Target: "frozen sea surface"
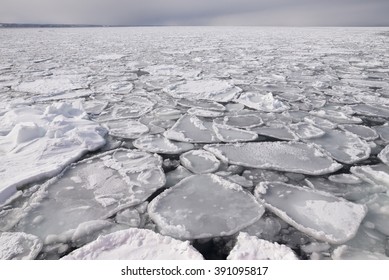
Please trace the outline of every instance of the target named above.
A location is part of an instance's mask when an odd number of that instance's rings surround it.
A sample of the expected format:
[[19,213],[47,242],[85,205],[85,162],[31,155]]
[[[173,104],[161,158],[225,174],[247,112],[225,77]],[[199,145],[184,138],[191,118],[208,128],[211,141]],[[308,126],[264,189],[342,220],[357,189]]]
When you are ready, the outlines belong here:
[[389,257],[389,37],[384,35],[388,28],[271,28],[243,27],[138,27],[140,28],[0,29],[0,259],[296,259],[385,259]]

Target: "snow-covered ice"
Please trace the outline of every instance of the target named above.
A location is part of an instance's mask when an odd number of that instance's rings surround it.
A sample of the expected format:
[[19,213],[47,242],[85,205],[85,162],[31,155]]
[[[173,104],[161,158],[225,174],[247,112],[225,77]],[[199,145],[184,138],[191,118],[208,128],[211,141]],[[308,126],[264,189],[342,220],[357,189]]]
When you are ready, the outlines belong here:
[[64,260],[202,260],[203,256],[190,245],[188,241],[182,241],[174,239],[168,236],[164,236],[147,229],[137,229],[128,229],[102,236],[92,242],[62,258]]
[[318,175],[331,173],[343,167],[334,161],[327,155],[319,150],[318,147],[312,144],[307,144],[296,142],[259,142],[256,143],[222,144],[207,145],[203,148],[213,153],[219,158],[230,163],[243,166],[256,168],[277,170],[282,171],[301,173],[311,175]]
[[195,147],[190,143],[179,142],[170,140],[159,134],[155,135],[149,135],[143,136],[134,141],[133,144],[136,148],[146,151],[154,153],[169,154],[180,154],[187,151],[191,150]]
[[180,161],[182,165],[190,171],[196,174],[200,174],[209,173],[215,172],[219,168],[220,164],[219,160],[211,153],[203,150],[193,150],[185,153],[180,156]]
[[273,97],[273,94],[269,92],[270,93],[263,94],[265,93],[253,92],[243,92],[236,101],[250,108],[252,108],[260,111],[269,112],[281,112],[286,110],[290,108],[281,101]]
[[0,232],[0,260],[26,260],[35,259],[37,255],[38,255],[42,248],[42,244],[41,240],[37,237],[33,235],[20,232]]
[[230,182],[216,175],[211,174],[209,175],[194,175],[182,180],[176,185],[162,193],[149,203],[148,211],[151,218],[158,226],[161,233],[182,239],[190,239],[205,238],[221,236],[228,236],[253,223],[261,217],[264,212],[264,207],[259,203],[255,199],[251,194],[245,191],[238,185]]
[[96,123],[88,120],[85,112],[79,103],[72,104],[64,103],[55,103],[44,108],[39,108],[33,109],[29,107],[23,107],[8,111],[7,113],[0,117],[0,124],[4,124],[3,128],[7,131],[5,136],[0,136],[0,151],[2,166],[0,169],[0,203],[4,201],[16,192],[17,188],[23,185],[36,181],[55,176],[64,168],[71,163],[77,160],[87,152],[96,150],[105,144],[104,134],[106,134],[106,130]]
[[251,236],[244,232],[242,232],[238,235],[237,240],[235,245],[229,254],[227,258],[229,260],[296,260],[298,259],[293,250],[284,245],[281,245],[277,243],[273,243],[266,240],[260,239],[254,236]]

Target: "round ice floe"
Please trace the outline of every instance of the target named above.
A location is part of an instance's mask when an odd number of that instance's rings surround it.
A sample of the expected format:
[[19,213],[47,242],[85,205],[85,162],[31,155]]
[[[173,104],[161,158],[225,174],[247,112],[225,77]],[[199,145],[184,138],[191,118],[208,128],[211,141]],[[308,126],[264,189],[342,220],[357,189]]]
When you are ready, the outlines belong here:
[[188,241],[185,242],[174,239],[168,236],[164,236],[147,229],[137,229],[133,228],[116,232],[100,237],[96,240],[74,251],[61,259],[66,260],[151,260],[203,260],[202,255],[191,246]]
[[377,131],[381,139],[382,140],[386,143],[388,143],[389,141],[389,127],[388,123],[383,124],[385,125],[379,126],[374,127],[375,131]]
[[131,139],[135,139],[148,132],[149,128],[145,125],[139,122],[139,121],[132,120],[126,119],[128,120],[114,120],[104,123],[104,127],[105,125],[109,131],[109,134],[113,136],[122,138]]
[[188,113],[194,115],[202,117],[210,117],[208,118],[216,117],[220,117],[224,115],[224,112],[220,111],[213,111],[204,109],[194,108],[190,108],[188,111]]
[[350,246],[345,245],[341,245],[335,249],[331,255],[332,260],[388,260],[389,258],[389,257],[381,253],[364,250]]
[[146,151],[154,153],[171,154],[180,154],[184,152],[188,151],[194,148],[193,144],[180,142],[172,141],[158,134],[159,135],[149,135],[141,137],[134,141],[133,144],[136,148]]
[[257,202],[251,194],[245,191],[238,185],[230,182],[216,175],[210,174],[208,175],[194,175],[182,180],[178,184],[162,193],[150,202],[148,209],[149,214],[151,218],[158,226],[162,234],[164,234],[183,239],[189,239],[206,238],[220,236],[228,236],[253,223],[259,219],[264,212],[263,206]]
[[251,128],[250,130],[257,133],[257,134],[270,137],[281,140],[284,140],[291,141],[300,139],[297,136],[288,126],[284,125],[278,125],[276,126],[267,126]]
[[269,169],[299,173],[310,175],[318,175],[331,173],[343,167],[334,161],[327,155],[321,152],[316,145],[309,145],[297,142],[258,142],[256,143],[222,144],[210,145],[203,146],[205,149],[213,153],[222,160],[234,164],[243,166],[256,168]]
[[212,123],[203,121],[197,117],[193,115],[184,115],[168,130],[164,134],[165,137],[169,139],[179,141],[193,143],[209,143],[220,142],[216,135],[212,127]]
[[389,118],[389,110],[388,106],[384,106],[377,104],[372,105],[370,104],[358,104],[354,106],[353,105],[352,109],[359,114],[364,115],[376,117],[380,117]]
[[214,121],[214,122],[218,124],[222,124],[234,127],[241,128],[250,128],[259,126],[263,124],[263,122],[262,118],[257,115],[251,114],[239,114],[241,115],[236,114],[238,115],[227,116],[222,119],[222,120],[218,119]]
[[241,232],[237,237],[237,241],[235,245],[229,254],[227,258],[229,260],[296,260],[298,259],[293,250],[286,246],[260,239],[254,236],[251,236],[245,232]]
[[182,106],[185,107],[196,108],[205,110],[220,111],[224,111],[226,110],[225,106],[219,103],[213,101],[203,100],[195,100],[183,99],[179,99],[178,101],[177,99],[177,104]]
[[340,124],[355,124],[362,123],[362,119],[361,119],[357,117],[351,116],[343,112],[328,109],[324,110],[325,109],[321,110],[315,111],[310,111],[309,113],[315,116],[327,119],[333,122]]
[[362,182],[362,180],[356,176],[351,174],[347,174],[341,173],[343,174],[337,174],[329,176],[329,180],[336,183],[353,184],[357,184]]
[[0,232],[0,260],[28,260],[35,259],[37,255],[38,255],[42,248],[42,243],[39,238],[33,235],[20,232]]
[[348,164],[352,164],[365,159],[369,158],[371,152],[371,148],[366,142],[354,134],[346,131],[334,130],[326,130],[326,134],[319,138],[311,139],[308,141],[316,144],[320,146],[325,150],[336,160],[340,162]]
[[348,131],[355,134],[359,137],[367,141],[369,141],[377,139],[379,136],[375,130],[366,126],[360,125],[343,125],[339,127],[342,129]]
[[290,108],[288,106],[279,100],[273,97],[272,93],[262,94],[263,93],[253,92],[245,92],[240,95],[238,99],[236,99],[236,102],[240,103],[248,107],[262,111],[269,112],[282,112]]
[[242,142],[253,141],[257,139],[258,138],[258,134],[254,132],[236,128],[228,125],[222,125],[215,123],[213,123],[213,128],[217,136],[221,141],[226,142]]
[[326,119],[318,117],[312,116],[306,116],[305,118],[304,116],[304,121],[308,123],[316,126],[323,129],[333,129],[337,127],[337,124],[334,123]]
[[180,156],[180,160],[182,165],[190,171],[197,174],[211,173],[216,171],[219,168],[220,164],[219,160],[211,153],[203,150],[193,150],[185,153]]
[[165,175],[162,169],[162,158],[156,154],[152,154],[137,150],[118,149],[95,157],[89,158],[71,166],[59,176],[43,184],[31,197],[28,204],[23,211],[17,226],[16,230],[34,234],[38,236],[47,243],[60,241],[64,242],[71,238],[72,232],[84,223],[96,220],[102,220],[112,216],[123,209],[140,204],[165,184]]
[[388,189],[389,189],[389,169],[388,165],[384,164],[378,164],[376,165],[354,166],[350,168],[351,173],[357,176],[362,179],[362,180],[371,184],[376,185],[382,186]]
[[237,87],[233,84],[224,80],[208,79],[210,80],[199,80],[187,81],[181,84],[176,85],[169,88],[165,89],[165,91],[175,98],[182,98],[199,100],[206,100],[224,102],[228,102],[234,99],[241,89]]
[[367,213],[367,207],[363,205],[350,202],[327,193],[288,184],[277,182],[263,182],[255,189],[255,195],[267,208],[286,222],[302,232],[320,240],[336,244],[341,244],[353,238],[357,232],[361,222]]

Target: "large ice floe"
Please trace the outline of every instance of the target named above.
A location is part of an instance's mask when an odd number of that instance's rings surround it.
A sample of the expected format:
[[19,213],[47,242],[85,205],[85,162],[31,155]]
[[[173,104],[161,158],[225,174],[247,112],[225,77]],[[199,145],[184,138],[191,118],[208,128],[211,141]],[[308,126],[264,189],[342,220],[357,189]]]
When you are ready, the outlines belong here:
[[[163,161],[159,156],[136,150],[120,149],[84,160],[67,168],[62,174],[41,185],[37,191],[30,198],[27,205],[22,208],[17,216],[16,230],[37,235],[47,244],[62,242],[68,242],[75,239],[75,235],[90,222],[109,218],[121,210],[140,204],[158,189],[165,185],[165,176],[161,167]],[[96,223],[89,224],[88,228],[96,227]],[[11,214],[9,219],[16,219]],[[102,227],[99,222],[97,227]]]
[[230,101],[235,98],[241,89],[236,86],[230,82],[224,80],[212,79],[205,80],[199,80],[187,81],[167,88],[164,90],[171,95],[176,98],[197,99],[201,99],[215,101],[226,102]]
[[136,229],[135,228],[115,232],[107,235],[101,236],[94,241],[72,252],[61,259],[66,260],[203,260],[202,255],[191,246],[188,241],[182,241],[174,239],[168,236],[164,236],[147,229]]
[[268,169],[291,172],[301,173],[309,175],[319,175],[333,172],[343,167],[319,149],[316,145],[296,142],[258,142],[255,143],[220,144],[207,145],[203,148],[213,153],[219,158],[232,164],[255,168]]
[[214,174],[208,175],[194,175],[184,179],[170,189],[166,190],[151,201],[148,207],[148,212],[151,218],[157,225],[162,234],[167,235],[181,239],[193,239],[232,235],[241,229],[253,223],[259,219],[264,212],[264,207],[259,203],[255,199],[251,194],[243,190],[241,186],[230,182]]
[[339,244],[346,242],[354,237],[361,223],[367,212],[366,206],[354,203],[348,201],[334,196],[328,193],[283,183],[279,182],[262,182],[255,190],[255,195],[269,210],[273,212],[283,220],[299,230],[319,240],[325,241],[330,243]]
[[25,260],[34,259],[38,255],[42,248],[42,244],[41,240],[37,237],[33,235],[20,232],[0,232],[0,260]]
[[78,159],[87,152],[96,150],[105,144],[104,136],[107,131],[96,123],[89,120],[80,103],[69,104],[65,103],[55,103],[44,108],[21,107],[9,111],[0,118],[0,122],[3,132],[6,131],[6,136],[0,136],[0,151],[2,166],[0,170],[0,203],[4,201],[17,191],[17,187],[39,180],[55,176],[65,167]]
[[229,260],[296,260],[298,259],[293,250],[284,245],[281,245],[277,243],[273,243],[266,240],[260,239],[254,236],[251,236],[245,232],[241,232],[237,238],[236,244],[230,252],[227,258]]

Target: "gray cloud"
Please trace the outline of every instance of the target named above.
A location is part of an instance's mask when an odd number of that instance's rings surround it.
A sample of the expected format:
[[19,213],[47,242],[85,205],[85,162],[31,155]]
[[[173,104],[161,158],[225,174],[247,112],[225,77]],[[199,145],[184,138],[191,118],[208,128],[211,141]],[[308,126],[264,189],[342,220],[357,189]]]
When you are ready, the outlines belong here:
[[319,0],[196,0],[115,0],[1,0],[0,22],[29,23],[63,23],[86,24],[135,25],[169,25],[196,24],[205,25],[209,24],[218,25],[384,25],[389,26],[389,0],[329,0],[325,1]]

